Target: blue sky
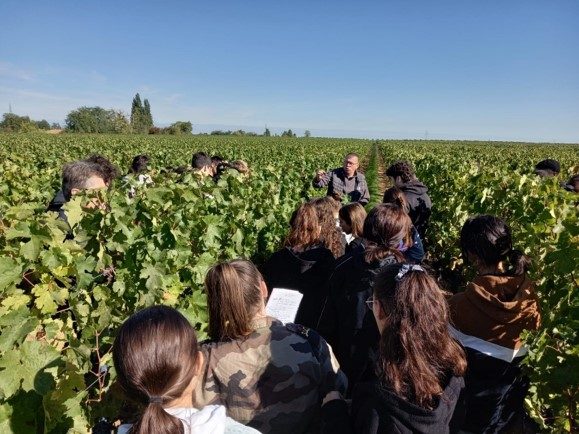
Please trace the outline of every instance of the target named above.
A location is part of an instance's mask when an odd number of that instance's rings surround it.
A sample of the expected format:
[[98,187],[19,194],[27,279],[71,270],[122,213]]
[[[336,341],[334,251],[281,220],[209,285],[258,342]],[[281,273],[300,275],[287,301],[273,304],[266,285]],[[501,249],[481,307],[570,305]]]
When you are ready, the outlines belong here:
[[129,110],[135,92],[150,101],[155,122],[163,126],[177,120],[191,120],[196,132],[219,128],[243,128],[260,132],[266,124],[274,131],[291,128],[299,133],[308,128],[315,135],[379,138],[447,138],[579,142],[579,0],[448,1],[226,1],[43,1],[1,0],[0,11],[0,113],[7,112],[10,104],[15,113],[62,123],[68,112],[83,105]]

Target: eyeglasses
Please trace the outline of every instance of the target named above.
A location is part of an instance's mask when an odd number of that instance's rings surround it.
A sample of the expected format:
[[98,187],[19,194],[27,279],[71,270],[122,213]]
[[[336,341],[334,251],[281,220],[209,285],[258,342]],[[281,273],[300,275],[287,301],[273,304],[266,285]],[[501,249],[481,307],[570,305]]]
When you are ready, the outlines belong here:
[[373,296],[370,296],[365,302],[369,309],[371,310],[373,309],[373,305],[375,300]]

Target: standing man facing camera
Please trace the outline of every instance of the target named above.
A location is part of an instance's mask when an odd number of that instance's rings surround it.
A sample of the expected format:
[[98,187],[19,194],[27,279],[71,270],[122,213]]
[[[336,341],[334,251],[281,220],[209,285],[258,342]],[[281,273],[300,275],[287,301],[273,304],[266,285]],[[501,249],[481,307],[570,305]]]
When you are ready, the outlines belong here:
[[327,195],[341,201],[344,196],[348,196],[348,202],[357,202],[365,206],[369,202],[370,196],[365,177],[362,173],[358,172],[359,164],[359,156],[354,153],[350,153],[345,156],[342,167],[334,169],[329,172],[318,170],[313,180],[313,187],[320,188],[327,186]]

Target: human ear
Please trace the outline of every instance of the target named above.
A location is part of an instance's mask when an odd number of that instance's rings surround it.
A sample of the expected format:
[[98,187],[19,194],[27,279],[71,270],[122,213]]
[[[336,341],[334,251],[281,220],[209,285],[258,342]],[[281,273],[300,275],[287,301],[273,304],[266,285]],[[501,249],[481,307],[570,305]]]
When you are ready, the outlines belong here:
[[266,283],[262,280],[260,282],[260,289],[262,294],[262,298],[265,300],[263,301],[267,300],[269,293]]
[[382,334],[383,331],[386,327],[387,321],[387,317],[385,312],[384,311],[381,303],[377,301],[375,301],[373,305],[372,311],[380,334]]
[[202,351],[198,351],[197,357],[195,362],[194,371],[194,376],[198,376],[201,372],[204,362],[204,357],[205,357]]
[[381,321],[385,321],[386,319],[386,315],[383,308],[381,303],[379,302],[375,302],[374,307],[374,313],[377,319],[378,319]]

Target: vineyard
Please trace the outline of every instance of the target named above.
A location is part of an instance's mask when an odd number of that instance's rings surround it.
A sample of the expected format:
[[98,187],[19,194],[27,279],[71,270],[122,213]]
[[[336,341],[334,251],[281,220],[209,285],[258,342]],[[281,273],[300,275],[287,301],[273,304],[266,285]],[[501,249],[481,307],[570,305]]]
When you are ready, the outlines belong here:
[[[533,259],[532,277],[537,284],[543,315],[542,329],[525,337],[531,352],[525,363],[532,384],[526,407],[546,431],[570,431],[576,427],[579,371],[579,275],[578,195],[563,190],[558,183],[579,171],[579,146],[494,143],[382,141],[306,138],[202,136],[0,135],[0,432],[87,432],[101,417],[116,418],[123,402],[115,386],[110,349],[118,326],[134,311],[159,302],[180,308],[204,337],[207,323],[206,300],[201,288],[207,269],[217,261],[237,257],[250,258],[259,265],[278,248],[287,231],[290,215],[302,200],[326,193],[310,186],[315,170],[339,167],[346,152],[359,152],[372,194],[371,204],[382,200],[384,168],[400,158],[413,162],[419,178],[428,186],[434,207],[427,239],[428,261],[446,288],[455,291],[469,278],[469,269],[463,266],[458,243],[459,229],[470,214],[489,213],[504,217],[512,226],[516,244]],[[127,195],[128,187],[118,180],[107,192],[92,193],[108,204],[106,209],[85,209],[86,197],[78,197],[66,205],[75,240],[66,239],[67,228],[45,209],[59,187],[62,164],[97,153],[106,156],[126,172],[134,155],[146,152],[151,159],[153,185],[137,188],[134,198]],[[250,174],[227,173],[217,184],[190,174],[178,174],[165,168],[187,164],[196,150],[249,162]],[[563,169],[560,179],[540,179],[532,171],[535,163],[544,158],[557,158]]]

